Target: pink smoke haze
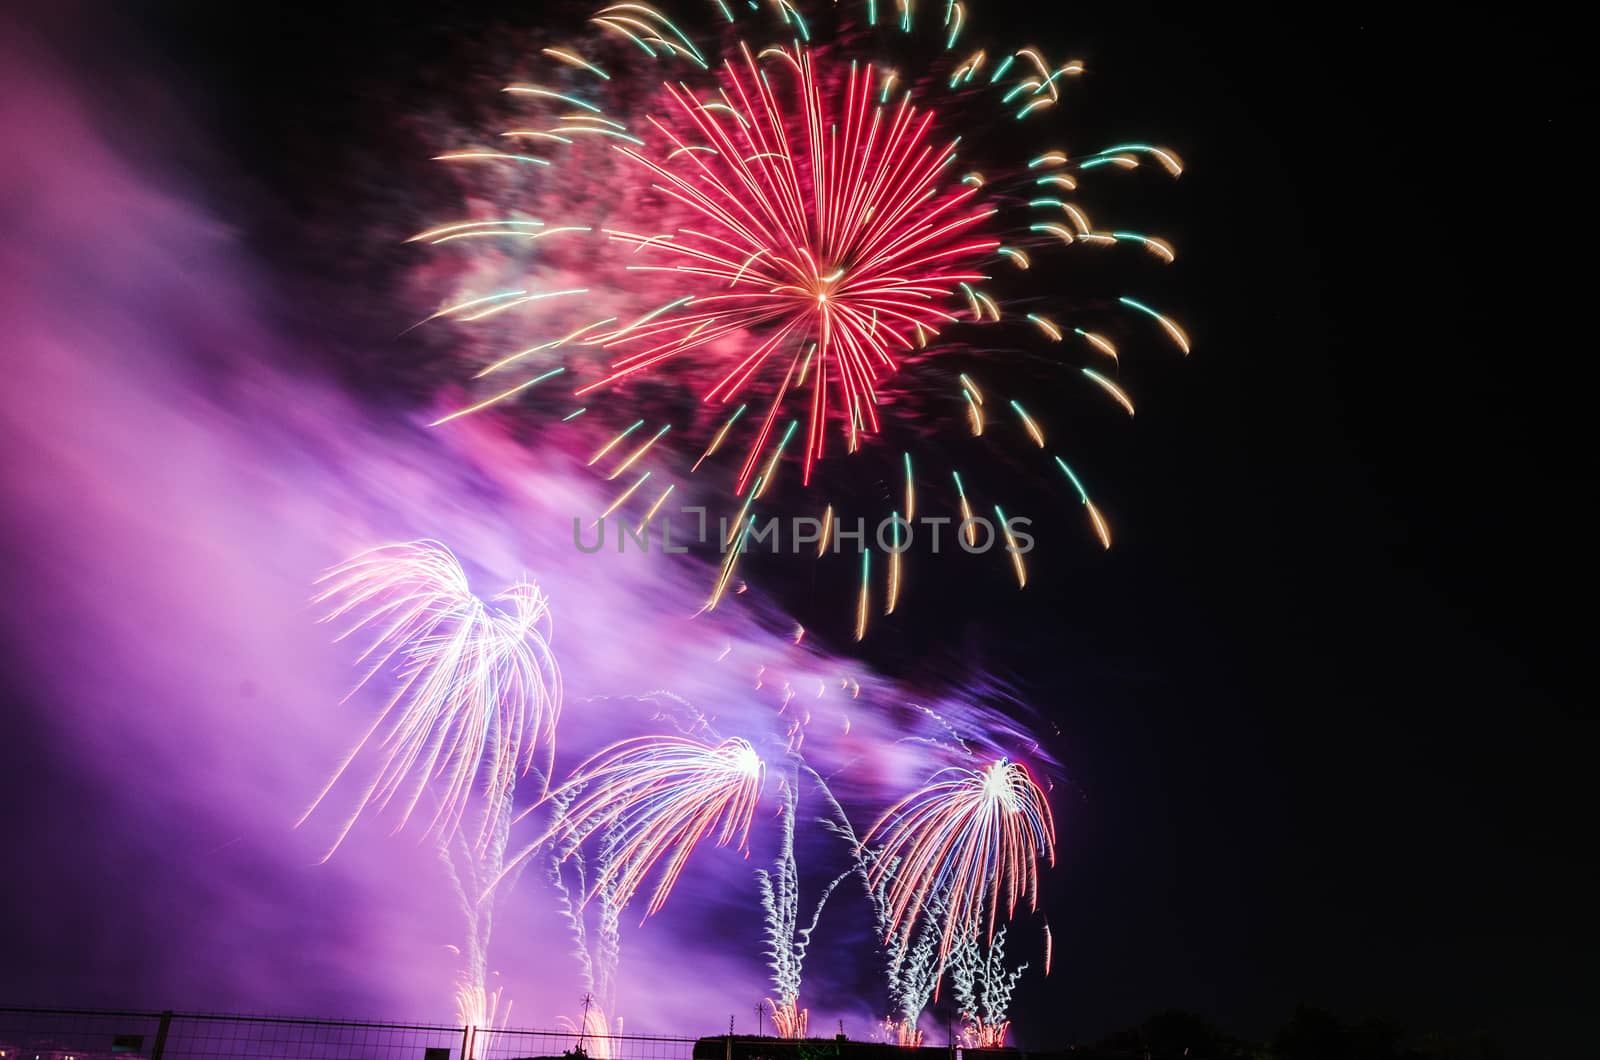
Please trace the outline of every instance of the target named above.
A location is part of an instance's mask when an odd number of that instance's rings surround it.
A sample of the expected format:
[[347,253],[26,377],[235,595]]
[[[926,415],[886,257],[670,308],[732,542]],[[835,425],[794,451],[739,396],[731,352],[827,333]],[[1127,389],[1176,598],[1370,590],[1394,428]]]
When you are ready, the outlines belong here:
[[[429,432],[423,412],[373,407],[307,368],[319,354],[275,330],[263,273],[196,189],[155,163],[159,142],[130,158],[98,132],[106,121],[27,37],[5,32],[0,121],[9,161],[0,171],[7,235],[0,243],[0,316],[5,322],[0,420],[8,581],[4,632],[50,753],[82,772],[81,805],[48,818],[80,823],[58,846],[78,880],[58,888],[42,877],[34,890],[40,919],[94,917],[98,938],[29,981],[39,1001],[447,1019],[461,925],[435,854],[391,816],[366,816],[329,862],[317,862],[357,790],[341,786],[301,830],[290,828],[368,722],[383,690],[366,690],[341,705],[358,674],[308,601],[321,570],[372,544],[428,537],[448,544],[485,597],[527,572],[550,594],[567,696],[556,749],[557,778],[612,739],[668,728],[657,713],[703,719],[719,736],[748,738],[769,761],[781,761],[795,717],[808,712],[802,750],[850,808],[858,829],[957,754],[957,733],[978,753],[1028,753],[1027,734],[971,703],[929,700],[792,638],[793,624],[749,593],[697,618],[712,572],[680,556],[577,552],[572,518],[599,512],[613,495],[572,454],[513,441],[487,419]],[[750,854],[703,844],[659,917],[625,913],[619,1008],[629,1029],[712,1034],[767,993],[753,871],[774,853],[772,791],[757,809]],[[519,1024],[544,1026],[579,1009],[578,971],[541,872],[528,872],[502,907],[489,962]],[[860,887],[839,891],[839,926],[817,944],[803,998],[817,1027],[842,1017],[858,1037],[882,1014],[877,998],[844,988],[877,962]],[[818,887],[845,862],[839,840],[802,827],[816,861],[799,861],[803,882]]]

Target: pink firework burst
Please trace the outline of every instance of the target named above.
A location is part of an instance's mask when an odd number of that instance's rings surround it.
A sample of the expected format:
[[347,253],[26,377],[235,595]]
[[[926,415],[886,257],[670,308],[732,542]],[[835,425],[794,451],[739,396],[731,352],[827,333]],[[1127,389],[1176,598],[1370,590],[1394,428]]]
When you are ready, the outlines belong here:
[[[297,823],[303,823],[362,758],[371,757],[377,766],[338,832],[329,854],[342,842],[362,813],[398,804],[403,825],[431,793],[437,800],[425,833],[446,842],[458,831],[474,793],[508,804],[517,779],[534,767],[535,750],[544,750],[541,778],[548,773],[562,698],[561,673],[549,645],[552,631],[549,600],[534,582],[523,579],[486,602],[473,594],[458,559],[442,544],[426,540],[371,548],[322,574],[314,603],[330,608],[323,620],[344,625],[337,639],[366,642],[357,660],[364,670],[352,694],[383,673],[392,674],[397,685],[386,704]],[[478,825],[472,844],[481,852],[492,841],[493,812]]]
[[698,842],[716,832],[716,844],[745,846],[764,777],[764,764],[749,742],[734,737],[715,745],[684,737],[656,734],[619,741],[579,766],[565,785],[550,796],[560,812],[547,831],[513,862],[513,866],[553,839],[567,852],[593,837],[603,842],[594,888],[613,888],[619,907],[629,903],[658,862],[666,860],[644,916],[660,911]]
[[[521,408],[563,423],[566,444],[613,487],[595,522],[615,517],[639,536],[700,495],[733,502],[720,568],[704,608],[715,609],[731,585],[761,502],[791,466],[801,473],[767,503],[824,525],[817,560],[846,552],[839,529],[861,518],[894,530],[835,568],[858,584],[849,612],[856,640],[901,606],[929,519],[957,521],[966,548],[998,553],[1020,590],[1028,586],[1027,543],[1012,530],[1037,518],[996,496],[989,472],[1055,484],[1102,548],[1112,547],[1112,524],[1092,499],[1067,403],[1088,399],[1133,416],[1132,353],[1162,335],[1185,355],[1191,343],[1177,320],[1123,290],[1124,267],[1084,266],[1133,247],[1170,264],[1174,247],[1156,235],[1091,220],[1094,193],[1143,169],[1179,176],[1184,164],[1169,149],[1136,140],[1070,153],[1059,145],[1057,114],[1083,62],[1049,60],[1039,48],[976,40],[965,4],[876,3],[710,3],[599,5],[583,36],[505,69],[514,102],[514,125],[487,118],[436,158],[461,167],[469,216],[419,232],[413,240],[452,248],[440,259],[461,265],[463,279],[423,322],[446,321],[473,336],[462,348],[476,369],[470,400],[451,400],[434,427],[493,409]],[[995,550],[979,546],[983,526],[998,526]]]
[[749,352],[723,359],[703,401],[725,403],[752,390],[772,398],[738,475],[736,492],[743,494],[788,398],[809,386],[804,482],[825,452],[826,427],[836,421],[853,450],[859,434],[878,432],[877,383],[898,368],[897,355],[923,346],[955,317],[960,287],[986,279],[977,266],[1001,244],[980,230],[994,210],[973,202],[981,190],[950,177],[956,143],[935,140],[935,113],[912,105],[908,95],[889,111],[877,104],[874,67],[851,64],[832,92],[810,49],[771,47],[760,53],[788,76],[769,76],[748,46],[740,45],[741,64],[723,61],[716,98],[700,99],[686,87],[666,85],[681,127],[649,117],[659,141],[655,152],[618,148],[657,179],[656,189],[691,210],[696,223],[668,233],[607,232],[652,261],[638,269],[668,271],[690,281],[693,292],[668,313],[609,332],[600,343],[619,352],[608,374],[577,392],[581,395],[711,348],[723,337],[755,332],[765,336]]
[[1054,863],[1054,821],[1045,793],[1023,765],[1002,758],[981,770],[950,769],[888,810],[862,841],[865,846],[876,838],[882,843],[873,859],[869,882],[875,887],[886,885],[888,936],[904,947],[919,917],[944,910],[938,957],[942,965],[955,947],[985,931],[992,937],[1002,913],[1009,918],[1024,895],[1031,906],[1037,899],[1038,862]]

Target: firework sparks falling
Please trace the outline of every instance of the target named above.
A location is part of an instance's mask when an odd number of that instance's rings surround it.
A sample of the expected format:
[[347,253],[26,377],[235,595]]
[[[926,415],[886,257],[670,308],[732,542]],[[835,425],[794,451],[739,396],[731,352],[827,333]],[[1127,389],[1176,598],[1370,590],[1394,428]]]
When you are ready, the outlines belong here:
[[[617,827],[606,830],[592,859],[599,878],[591,892],[588,879],[591,860],[575,837],[547,845],[546,876],[557,897],[558,912],[566,922],[572,942],[572,955],[577,958],[586,1004],[580,1028],[574,1024],[580,1036],[609,1034],[609,1013],[616,1011],[617,975],[621,952],[620,922],[621,906],[617,896],[615,875],[605,870],[614,861]],[[558,815],[564,814],[582,788],[568,787],[550,797]],[[586,1050],[594,1060],[609,1060],[609,1038],[603,1036],[597,1045]],[[596,1049],[607,1046],[605,1055]]]
[[745,847],[754,810],[764,779],[764,764],[747,740],[732,738],[715,745],[680,736],[651,735],[620,741],[579,766],[568,783],[551,796],[571,798],[548,831],[519,857],[519,861],[551,840],[569,851],[593,836],[611,833],[609,854],[597,870],[593,886],[612,889],[617,906],[626,907],[657,863],[665,862],[644,917],[658,913],[699,841],[715,832],[717,845]]
[[[897,1043],[909,1047],[922,1047],[924,1036],[919,1024],[922,1013],[937,994],[941,971],[939,956],[939,939],[947,911],[943,898],[936,895],[930,900],[927,914],[909,946],[889,948],[886,975],[894,1014],[891,1018]],[[880,915],[880,927],[884,918]]]
[[1008,918],[1024,895],[1031,907],[1037,900],[1038,860],[1054,863],[1054,822],[1045,794],[1022,764],[1001,759],[980,770],[949,767],[927,785],[887,810],[862,842],[881,841],[868,878],[874,887],[887,882],[888,939],[896,946],[906,947],[918,917],[929,912],[935,895],[948,903],[938,951],[943,962],[962,939],[985,933],[992,938],[1003,909]]
[[[458,829],[476,788],[492,800],[507,798],[518,777],[531,769],[537,749],[551,755],[562,692],[560,672],[549,646],[551,631],[549,601],[533,581],[520,581],[486,603],[472,594],[465,572],[449,550],[436,542],[420,541],[373,548],[324,573],[314,603],[331,607],[323,621],[346,624],[336,640],[366,638],[357,662],[365,669],[356,689],[391,670],[399,684],[380,714],[300,819],[303,824],[368,748],[381,758],[377,769],[328,851],[335,850],[365,810],[382,810],[398,799],[402,826],[430,789],[439,797],[425,833],[446,842]],[[498,817],[486,812],[473,845],[480,851],[492,840]]]
[[[922,1013],[937,991],[943,967],[938,955],[940,936],[948,908],[941,894],[933,894],[913,940],[907,945],[885,946],[885,976],[890,1014],[882,1021],[886,1037],[905,1047],[921,1047],[923,1036],[918,1023]],[[842,804],[834,796],[825,779],[812,768],[802,763],[801,767],[810,777],[830,809],[830,816],[819,820],[825,830],[846,841],[854,859],[853,871],[859,876],[873,911],[878,937],[886,939],[893,935],[888,894],[898,862],[888,862],[886,871],[876,876],[871,869],[878,859],[878,853],[862,844]]]
[[788,393],[803,351],[811,384],[803,480],[825,452],[825,427],[836,418],[847,435],[878,430],[876,383],[897,367],[896,352],[913,350],[958,318],[944,308],[961,284],[985,280],[976,263],[999,247],[999,240],[974,233],[993,210],[972,203],[979,190],[945,176],[956,144],[933,145],[930,132],[934,115],[902,99],[889,118],[873,100],[874,68],[851,66],[841,94],[823,88],[811,50],[800,45],[761,52],[790,76],[770,77],[747,46],[740,45],[742,64],[727,60],[721,68],[721,105],[704,103],[685,89],[666,85],[684,132],[652,117],[648,121],[664,139],[654,157],[627,147],[618,149],[662,182],[659,189],[697,214],[702,226],[671,233],[610,232],[611,237],[647,250],[663,264],[638,266],[695,278],[698,292],[687,306],[642,328],[613,332],[603,345],[645,344],[613,362],[610,374],[578,391],[581,395],[713,344],[719,337],[765,328],[770,336],[725,370],[703,398],[722,402],[745,392],[754,377],[774,361],[783,377],[738,476],[737,492],[745,490]]
[[1013,969],[1007,966],[1005,958],[1006,927],[1001,926],[986,946],[975,934],[965,937],[951,954],[950,969],[952,987],[964,1025],[961,1035],[964,1046],[976,1049],[998,1049],[1004,1047],[1011,1023],[1009,1013],[1011,998],[1017,983],[1028,966],[1025,962]]
[[[1133,141],[1072,156],[1045,143],[1017,154],[1018,130],[1044,129],[1082,62],[1050,62],[1038,48],[959,44],[977,32],[966,6],[897,4],[892,35],[876,4],[721,4],[682,7],[683,18],[651,4],[609,5],[591,19],[595,34],[542,52],[550,85],[512,84],[504,90],[528,109],[520,126],[501,133],[516,149],[451,151],[446,161],[541,170],[534,202],[509,203],[491,216],[431,226],[416,241],[491,254],[502,263],[524,247],[531,267],[459,293],[427,319],[446,322],[502,321],[531,307],[551,318],[538,334],[485,358],[488,373],[515,366],[524,376],[497,384],[434,421],[440,425],[503,403],[545,404],[545,395],[572,390],[583,402],[585,439],[670,407],[673,426],[627,461],[648,466],[608,509],[648,525],[657,499],[718,454],[735,498],[774,493],[795,504],[782,467],[799,464],[798,486],[811,486],[825,459],[829,489],[887,473],[868,458],[832,459],[873,449],[906,465],[905,520],[929,503],[916,497],[909,443],[950,427],[996,450],[1019,441],[1045,451],[1050,399],[1107,398],[1131,414],[1135,405],[1112,339],[1122,320],[1153,321],[1184,354],[1191,344],[1176,321],[1135,298],[1053,286],[1034,294],[1053,257],[1138,248],[1164,264],[1177,256],[1168,241],[1117,225],[1096,226],[1081,201],[1108,178],[1144,167],[1177,178],[1184,165],[1170,149]],[[1025,409],[1010,401],[1022,431],[995,430],[1006,399],[987,406],[970,373],[994,369],[1005,391],[1022,392],[1012,366],[1045,363],[1062,370]],[[586,264],[545,276],[532,247],[588,240]],[[894,558],[872,573],[892,614],[905,596],[908,558]],[[573,205],[590,201],[600,172],[627,193],[626,206],[574,214]],[[566,298],[589,290],[620,302],[604,321]],[[1103,545],[1111,539],[1103,516],[1084,498],[1090,525]],[[867,634],[865,591],[850,610],[858,640]],[[1110,357],[1107,373],[1074,362]],[[726,587],[732,566],[719,573],[713,604]],[[1019,584],[1027,581],[1018,555],[1009,554]]]
[[[268,676],[267,694],[260,701],[283,704],[286,711],[297,701],[328,704],[332,700],[317,691],[322,685],[322,666],[282,666],[300,645],[303,630],[285,635],[285,596],[289,615],[298,614],[306,595],[302,577],[285,587],[279,573],[286,567],[314,571],[322,565],[327,534],[346,539],[371,532],[375,526],[430,525],[448,539],[477,542],[492,553],[502,553],[508,545],[525,550],[542,584],[557,600],[577,605],[560,613],[566,623],[582,623],[562,630],[583,646],[582,655],[560,658],[569,687],[575,676],[586,682],[650,679],[693,689],[721,714],[719,724],[739,727],[728,731],[775,736],[755,716],[783,690],[791,692],[779,665],[768,670],[767,692],[747,693],[754,664],[744,665],[750,655],[783,656],[797,662],[792,674],[800,698],[792,700],[784,721],[816,709],[818,720],[810,725],[806,751],[855,775],[847,781],[852,797],[873,808],[861,823],[870,823],[875,813],[920,783],[922,764],[935,743],[948,744],[956,735],[936,730],[933,714],[901,717],[892,683],[865,670],[851,677],[849,661],[837,659],[808,637],[804,650],[791,652],[772,640],[782,629],[760,628],[732,608],[697,625],[677,625],[662,618],[682,618],[683,610],[664,598],[682,583],[656,577],[657,569],[581,571],[565,541],[548,540],[528,529],[556,512],[570,515],[569,501],[584,501],[584,514],[602,507],[616,491],[634,480],[623,477],[595,504],[583,473],[568,470],[571,462],[546,464],[544,451],[524,452],[502,436],[495,421],[469,419],[470,433],[419,440],[410,431],[392,431],[376,425],[388,414],[384,408],[364,408],[336,389],[325,391],[302,372],[263,375],[261,391],[237,406],[223,405],[219,416],[204,402],[211,379],[202,376],[194,386],[167,387],[179,381],[162,373],[140,373],[137,368],[111,374],[106,381],[141,397],[141,407],[171,412],[171,425],[185,428],[175,443],[138,451],[142,460],[162,471],[149,480],[135,478],[85,511],[94,520],[108,522],[99,541],[120,537],[135,541],[137,564],[113,563],[116,593],[100,593],[104,615],[84,615],[96,621],[89,631],[128,629],[127,615],[148,613],[148,608],[128,605],[178,600],[198,632],[197,640],[221,648],[173,683],[160,665],[166,660],[159,648],[162,631],[148,623],[129,634],[122,657],[142,687],[167,688],[174,694],[168,726],[199,723],[192,740],[153,740],[165,769],[184,768],[185,744],[191,756],[197,740],[224,753],[225,765],[246,759],[250,767],[262,766],[263,776],[300,777],[306,767],[315,775],[295,781],[293,788],[307,798],[319,789],[350,744],[376,715],[396,683],[390,674],[410,657],[399,650],[352,707],[362,707],[358,725],[348,711],[321,711],[329,726],[314,716],[287,713],[265,735],[272,739],[258,748],[239,741],[241,731],[256,733],[260,711],[240,711],[230,683],[245,667]],[[348,892],[349,902],[334,903],[410,955],[418,946],[444,940],[431,938],[440,903],[425,900],[424,891],[444,884],[432,844],[356,843],[372,830],[366,817],[340,850],[345,857],[360,847],[374,855],[371,866],[350,866],[327,879],[327,889]],[[124,523],[130,510],[137,516],[139,498],[170,483],[204,486],[202,493],[238,503],[238,509],[207,510],[205,525],[229,531],[240,529],[236,511],[250,516],[251,533],[213,535],[220,556],[190,555],[175,567],[158,561],[171,558],[142,540],[138,518]],[[528,1017],[546,1022],[550,1005],[559,1003],[540,999],[560,997],[567,1008],[580,991],[548,986],[551,977],[573,978],[566,951],[565,925],[544,908],[537,919],[517,917],[533,931],[530,946],[517,947],[522,967],[505,970],[519,985],[506,992],[517,992],[516,1009],[521,1012],[532,997]],[[190,770],[205,783],[196,783],[190,801],[201,808],[197,819],[202,831],[212,830],[218,810],[240,813],[237,826],[247,837],[284,810],[253,796],[251,786],[228,781],[237,769]],[[654,1013],[680,1009],[699,987],[685,982],[677,987],[670,963],[685,954],[715,958],[708,938],[675,930],[677,918],[649,924],[642,940],[646,951],[667,958],[638,979],[660,989],[660,1007]],[[707,850],[713,844],[702,841],[685,871],[700,878],[680,881],[673,907],[684,906],[700,894],[721,903],[730,887],[749,893],[754,881],[745,873],[739,880],[725,879],[719,868],[729,868],[728,877],[743,871],[730,851]],[[559,737],[570,765],[588,756],[598,746],[635,732],[621,717],[601,716],[600,711],[566,709]],[[386,730],[374,735],[347,778],[311,822],[331,832],[389,748],[385,746]],[[409,961],[388,962],[396,967],[393,976],[374,970],[374,989],[393,988],[394,997],[410,998],[430,982],[443,984],[454,967],[429,970]],[[949,494],[947,471],[938,463],[928,463],[918,449],[915,470],[922,475],[916,500],[920,509],[937,511]],[[992,711],[963,696],[962,711],[951,715],[952,727],[973,737],[995,732],[1002,719]],[[217,578],[234,571],[248,608],[213,608]],[[806,871],[808,820],[799,819],[797,831],[804,903],[814,900],[817,889],[828,876],[813,878]],[[404,629],[390,628],[382,619],[367,626],[338,653],[342,658],[364,649],[380,633],[404,639]],[[489,971],[488,989],[463,1008],[468,1023],[494,1023],[499,1021],[487,1011],[497,981]],[[301,403],[304,414],[257,434],[258,425],[268,422],[263,412],[280,407],[279,400]],[[501,609],[490,597],[514,579],[483,580],[475,572],[469,584],[490,612]],[[447,776],[433,775],[409,832],[416,833],[436,807],[432,790],[443,787]],[[989,406],[999,412],[992,421],[995,436],[1011,431],[1004,396],[1012,391],[997,384]],[[816,1007],[827,1002],[819,992],[816,950],[806,966],[807,978],[800,998]],[[116,447],[138,445],[148,425],[140,414],[127,419],[137,429],[120,428],[108,436],[116,440]],[[704,676],[712,668],[708,658],[719,650],[725,637],[738,652],[720,672],[730,676]],[[232,872],[258,875],[272,866],[253,856],[229,860]],[[325,736],[341,732],[339,753],[317,754],[309,763],[305,748],[319,744]],[[666,486],[659,473],[633,496],[640,510]],[[454,849],[470,844],[478,829],[476,817],[464,817],[455,835]],[[103,718],[85,717],[86,728],[91,725],[117,725],[138,712],[106,710]],[[518,778],[518,793],[535,797],[548,780],[537,774]],[[638,417],[597,425],[603,436],[594,445],[584,445],[584,458],[615,431]],[[586,841],[591,866],[604,860],[605,832]],[[653,416],[632,437],[635,444],[650,436],[668,419]],[[654,464],[665,445],[677,444],[682,421],[646,456]],[[214,641],[204,636],[210,623],[228,618],[227,638]],[[199,462],[176,460],[176,472],[170,475],[164,465],[175,453],[203,453]],[[500,321],[507,329],[524,319],[520,308],[482,322]],[[289,949],[317,947],[316,918],[303,944],[291,938]],[[293,873],[305,858],[286,847],[286,862],[279,867]],[[567,285],[529,276],[529,289],[563,289]],[[604,899],[577,887],[572,894],[586,898],[590,916]],[[413,600],[436,591],[396,586],[395,594]],[[599,476],[630,452],[627,443],[610,454],[611,462],[597,468]],[[558,321],[550,336],[569,334],[579,322]],[[265,546],[282,562],[251,564]],[[724,974],[748,982],[754,969],[728,968]],[[717,644],[704,644],[699,635],[709,625],[718,631]],[[348,681],[334,678],[339,686],[332,699],[366,669],[347,671]],[[451,586],[440,592],[441,608],[454,606],[448,602],[458,594]],[[533,346],[537,339],[509,344],[502,354]],[[480,284],[479,293],[515,287],[515,284]],[[69,450],[70,455],[89,455],[95,437],[86,436],[83,451]],[[74,422],[95,422],[97,432],[105,425],[88,414],[74,417]],[[804,439],[803,428],[791,446],[792,464]],[[702,909],[676,908],[685,923]],[[975,458],[969,483],[984,483]],[[694,733],[714,744],[721,736],[706,737],[700,728],[675,730]],[[609,305],[588,309],[596,318],[614,310]],[[232,878],[208,874],[196,893],[204,892],[212,879]],[[848,910],[832,908],[840,897],[831,898],[826,918]],[[105,419],[119,422],[119,409],[104,409]],[[204,420],[185,421],[185,410],[203,413]],[[482,889],[461,877],[469,897]],[[335,979],[348,980],[348,968],[333,968]],[[898,477],[886,495],[899,502]],[[322,630],[328,635],[344,631],[346,622]],[[366,610],[348,612],[345,620],[353,624]],[[876,563],[879,593],[886,563]],[[542,394],[554,389],[555,377],[538,387]],[[494,773],[480,761],[479,781]],[[646,880],[646,897],[663,860]],[[598,740],[574,756],[571,747]],[[508,924],[503,910],[497,918],[503,934]],[[250,893],[254,878],[237,876]],[[458,929],[448,939],[465,947]],[[87,412],[94,402],[66,407]],[[816,699],[809,684],[799,679],[815,677]],[[148,724],[128,731],[149,735]],[[254,353],[249,347],[245,360],[253,368]],[[442,912],[454,912],[446,894]],[[1023,742],[1004,737],[1006,745],[1023,746]],[[563,402],[558,415],[577,407]],[[746,416],[742,425],[750,427],[757,416]],[[225,696],[212,695],[219,686],[230,692]],[[232,398],[237,387],[215,396]],[[393,823],[394,813],[385,814],[384,826]],[[327,456],[309,462],[307,452]],[[621,319],[631,319],[634,314],[617,310]],[[788,481],[799,482],[797,465]],[[327,846],[319,834],[317,854]],[[359,961],[359,952],[339,958]],[[901,459],[901,446],[894,446],[894,458]],[[586,414],[591,420],[604,402]],[[870,959],[864,950],[852,959]],[[541,888],[542,900],[555,897]],[[221,275],[235,270],[208,269]],[[475,442],[469,447],[446,443]],[[810,792],[802,793],[802,810]],[[803,903],[801,911],[808,916],[811,910]],[[327,640],[313,632],[312,641]],[[532,755],[538,769],[540,753]]]
[[580,1055],[593,1060],[613,1060],[615,1052],[612,1039],[618,1028],[614,1028],[605,1010],[597,1000],[587,993],[584,998],[584,1008],[577,1018],[562,1016],[556,1018],[556,1026],[575,1035],[576,1039],[571,1055]]
[[780,847],[774,871],[757,870],[758,885],[765,919],[766,951],[777,998],[766,1001],[779,1037],[794,1039],[805,1038],[809,1011],[799,1005],[803,967],[812,935],[820,920],[825,904],[849,872],[836,877],[823,888],[817,899],[808,924],[800,926],[800,883],[795,851],[795,834],[799,764],[783,780],[782,821]]
[[503,987],[489,988],[488,958],[498,896],[491,891],[502,871],[511,822],[512,792],[506,791],[502,797],[485,802],[482,812],[493,822],[490,840],[483,849],[474,849],[461,832],[439,846],[438,852],[465,922],[465,949],[459,952],[464,961],[457,974],[454,998],[457,1018],[463,1026],[471,1028],[472,1055],[487,1055],[492,1047],[495,1027],[504,1026],[512,1009],[512,1001],[503,998]]
[[455,1010],[457,1020],[468,1029],[466,1055],[467,1060],[492,1054],[497,1036],[493,1028],[503,1026],[509,1020],[512,1004],[509,1000],[502,1005],[503,988],[488,990],[481,984],[469,984],[464,980],[458,983],[455,995]]

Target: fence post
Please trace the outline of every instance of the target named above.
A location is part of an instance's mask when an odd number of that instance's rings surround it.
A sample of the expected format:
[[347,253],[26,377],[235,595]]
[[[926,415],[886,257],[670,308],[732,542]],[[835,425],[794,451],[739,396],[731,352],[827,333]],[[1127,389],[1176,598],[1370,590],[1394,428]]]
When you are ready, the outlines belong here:
[[157,1033],[152,1048],[150,1060],[162,1060],[173,1014],[171,1010],[161,1012]]
[[734,1060],[733,1053],[733,1034],[730,1032],[726,1039],[725,1056],[725,1060]]
[[472,1060],[472,1045],[473,1027],[469,1024],[463,1028],[462,1051],[461,1050],[460,1060]]

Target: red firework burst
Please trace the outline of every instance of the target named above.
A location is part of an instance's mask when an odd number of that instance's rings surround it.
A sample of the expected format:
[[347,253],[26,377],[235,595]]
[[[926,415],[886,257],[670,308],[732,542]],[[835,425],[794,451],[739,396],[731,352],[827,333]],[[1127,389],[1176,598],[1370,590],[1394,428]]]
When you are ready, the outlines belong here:
[[[598,341],[607,348],[630,350],[611,362],[609,374],[578,391],[583,394],[697,351],[709,352],[718,339],[751,332],[761,337],[753,350],[718,362],[719,377],[702,400],[723,403],[746,393],[760,372],[766,386],[782,376],[736,481],[742,495],[788,396],[810,385],[804,482],[825,451],[824,438],[830,420],[840,423],[851,450],[861,434],[878,431],[878,382],[898,368],[897,355],[920,348],[956,317],[949,310],[961,285],[986,279],[974,266],[1000,244],[978,231],[992,211],[972,203],[979,190],[947,177],[957,144],[934,145],[934,113],[911,105],[908,94],[889,112],[873,97],[874,69],[851,64],[839,92],[826,89],[808,48],[769,48],[760,57],[777,59],[792,77],[770,79],[749,49],[741,44],[742,68],[729,59],[721,67],[718,98],[702,101],[683,86],[664,86],[682,121],[679,129],[652,116],[649,121],[662,138],[657,158],[627,147],[620,150],[659,179],[655,189],[693,211],[695,226],[654,234],[607,230],[659,262],[635,267],[692,277],[696,290],[666,312],[613,331]],[[779,80],[788,80],[790,91],[780,98]]]

